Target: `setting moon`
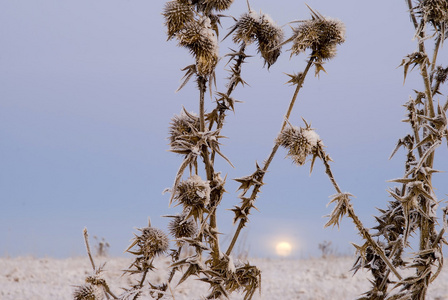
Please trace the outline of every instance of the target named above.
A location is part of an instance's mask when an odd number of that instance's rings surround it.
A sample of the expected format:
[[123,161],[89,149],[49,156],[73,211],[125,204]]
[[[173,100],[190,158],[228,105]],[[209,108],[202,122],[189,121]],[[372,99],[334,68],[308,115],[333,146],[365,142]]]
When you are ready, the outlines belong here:
[[290,243],[286,242],[281,242],[276,245],[276,253],[280,256],[281,256],[285,257],[290,255],[292,251],[292,247]]

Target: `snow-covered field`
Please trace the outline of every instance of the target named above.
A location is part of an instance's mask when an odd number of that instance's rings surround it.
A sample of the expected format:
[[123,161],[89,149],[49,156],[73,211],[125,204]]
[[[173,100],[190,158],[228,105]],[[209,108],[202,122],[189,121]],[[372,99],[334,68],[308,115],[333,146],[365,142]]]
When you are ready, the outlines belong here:
[[[254,299],[354,299],[369,288],[368,275],[364,272],[359,272],[353,277],[350,269],[354,261],[352,257],[334,257],[325,259],[290,260],[286,259],[250,259],[251,263],[259,267],[262,271],[262,280],[261,295],[257,293]],[[92,270],[87,257],[80,257],[64,259],[21,257],[17,258],[0,258],[0,300],[53,300],[73,299],[74,286],[83,284],[85,275],[90,274]],[[130,281],[129,277],[121,276],[123,270],[130,264],[130,260],[126,258],[107,258],[104,276],[107,280],[113,292],[117,294],[121,293],[120,287],[126,287]],[[186,300],[199,299],[207,293],[207,285],[191,278],[179,286],[172,289],[175,300]],[[448,271],[444,270],[430,288],[427,299],[441,300],[448,299]],[[152,274],[149,278],[152,282],[159,283],[164,277],[163,271],[169,263],[162,260],[157,266],[159,272]],[[241,295],[234,295],[230,299],[244,299]]]

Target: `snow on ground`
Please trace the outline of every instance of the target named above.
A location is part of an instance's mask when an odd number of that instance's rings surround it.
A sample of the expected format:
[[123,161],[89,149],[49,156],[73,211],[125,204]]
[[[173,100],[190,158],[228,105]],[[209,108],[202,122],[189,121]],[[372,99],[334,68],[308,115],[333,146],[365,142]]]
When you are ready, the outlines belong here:
[[[262,271],[262,286],[261,297],[258,292],[254,299],[311,299],[315,300],[324,299],[354,299],[369,288],[368,276],[366,272],[358,272],[354,277],[350,271],[354,261],[353,257],[334,257],[326,259],[314,258],[301,260],[277,259],[250,259],[251,264],[258,266]],[[17,258],[0,258],[0,300],[56,300],[73,299],[72,295],[76,285],[82,284],[86,275],[91,274],[92,270],[87,257],[80,257],[64,259],[21,257]],[[128,267],[132,261],[128,258],[107,258],[104,275],[114,293],[118,295],[121,291],[120,287],[127,287],[132,280],[127,276],[121,276],[122,270]],[[191,278],[177,287],[173,288],[174,300],[187,300],[198,299],[207,294],[208,285]],[[448,299],[448,270],[445,269],[430,288],[427,299],[441,300]],[[148,278],[154,283],[161,283],[166,276],[163,271],[168,265],[168,261],[160,261],[156,266],[159,271],[152,274]],[[229,299],[244,299],[241,295],[233,294]],[[97,265],[101,262],[97,259]]]

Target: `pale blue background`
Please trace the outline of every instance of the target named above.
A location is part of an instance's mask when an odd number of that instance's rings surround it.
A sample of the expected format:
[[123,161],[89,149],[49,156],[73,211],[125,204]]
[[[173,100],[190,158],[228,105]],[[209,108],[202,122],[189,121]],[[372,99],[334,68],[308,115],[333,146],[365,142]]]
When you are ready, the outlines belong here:
[[[111,245],[110,254],[119,256],[127,246],[135,227],[144,227],[150,215],[154,226],[165,228],[168,220],[160,216],[178,212],[180,208],[168,208],[169,194],[161,195],[164,189],[171,186],[182,158],[166,151],[169,119],[183,107],[196,112],[198,95],[193,81],[179,93],[175,93],[182,76],[180,69],[192,63],[193,59],[185,49],[178,48],[175,41],[167,42],[161,14],[165,1],[119,0],[2,0],[0,4],[0,255],[26,255],[63,257],[84,254],[82,231],[85,225],[92,236],[104,237]],[[392,161],[388,158],[397,140],[408,132],[407,124],[400,122],[405,116],[404,104],[414,88],[422,89],[417,69],[403,86],[403,68],[397,68],[404,56],[417,48],[405,1],[307,0],[309,5],[323,14],[342,20],[347,26],[347,42],[339,48],[339,55],[325,66],[328,74],[307,78],[291,120],[296,125],[302,125],[301,116],[313,124],[334,160],[333,171],[342,190],[355,194],[353,204],[362,221],[372,227],[377,207],[385,207],[388,197],[386,180],[403,176],[404,151],[400,151]],[[332,208],[325,205],[334,191],[319,161],[309,177],[309,163],[300,169],[284,158],[286,151],[280,150],[265,177],[266,182],[249,225],[242,237],[252,256],[274,256],[272,241],[284,238],[294,243],[294,256],[319,255],[318,244],[330,240],[338,252],[348,254],[353,252],[350,242],[360,242],[354,225],[346,219],[340,229],[322,229]],[[230,114],[223,132],[229,139],[224,140],[221,149],[235,165],[235,170],[220,160],[216,168],[228,177],[227,193],[219,211],[219,228],[224,237],[233,232],[231,207],[239,202],[235,192],[237,184],[229,179],[253,173],[255,161],[262,162],[269,154],[294,88],[284,83],[289,79],[284,73],[300,72],[304,67],[306,55],[290,58],[286,51],[268,72],[253,47],[247,49],[253,56],[243,68],[243,77],[250,85],[235,92],[234,97],[245,102],[237,105],[235,114]],[[309,12],[303,1],[286,1],[251,0],[252,9],[265,11],[281,26],[292,20],[309,18]],[[436,174],[434,183],[440,200],[448,194],[446,174]],[[447,147],[445,143],[436,157],[436,168],[448,171]],[[229,13],[237,17],[246,11],[246,1],[236,0]],[[223,91],[226,77],[224,59],[218,67],[218,89]],[[221,46],[220,55],[226,54],[229,47],[235,48],[230,39]],[[231,19],[224,19],[222,33],[233,24]],[[440,60],[447,62],[448,55],[445,47],[440,54]],[[292,32],[285,26],[288,37]],[[208,97],[207,109],[212,108]]]

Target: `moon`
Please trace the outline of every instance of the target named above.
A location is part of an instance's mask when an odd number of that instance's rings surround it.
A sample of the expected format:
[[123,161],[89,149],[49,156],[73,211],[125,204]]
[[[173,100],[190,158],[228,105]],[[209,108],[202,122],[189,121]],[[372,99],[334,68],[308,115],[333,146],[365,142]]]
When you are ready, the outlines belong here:
[[292,247],[290,243],[286,242],[281,242],[276,245],[276,252],[279,256],[286,257],[290,255],[292,251]]

